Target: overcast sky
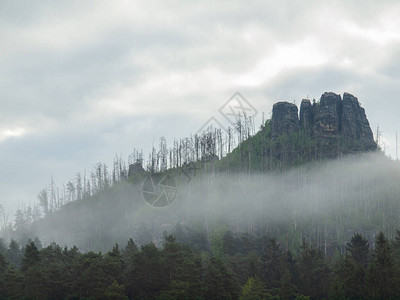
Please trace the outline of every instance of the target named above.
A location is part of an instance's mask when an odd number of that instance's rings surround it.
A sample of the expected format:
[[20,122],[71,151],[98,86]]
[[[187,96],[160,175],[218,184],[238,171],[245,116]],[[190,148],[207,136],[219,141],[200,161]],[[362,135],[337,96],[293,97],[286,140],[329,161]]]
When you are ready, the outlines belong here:
[[305,97],[318,99],[324,91],[348,92],[357,96],[365,109],[374,131],[379,123],[388,154],[395,157],[395,133],[399,130],[400,90],[400,3],[395,1],[300,1],[71,1],[0,1],[0,201],[9,211],[35,200],[40,189],[48,185],[51,175],[59,186],[73,178],[78,171],[89,170],[99,161],[110,163],[117,152],[127,158],[134,147],[147,151],[163,135],[169,141],[195,133],[211,116],[218,117],[218,109],[238,90],[260,113],[269,116],[274,102],[283,100],[300,102]]

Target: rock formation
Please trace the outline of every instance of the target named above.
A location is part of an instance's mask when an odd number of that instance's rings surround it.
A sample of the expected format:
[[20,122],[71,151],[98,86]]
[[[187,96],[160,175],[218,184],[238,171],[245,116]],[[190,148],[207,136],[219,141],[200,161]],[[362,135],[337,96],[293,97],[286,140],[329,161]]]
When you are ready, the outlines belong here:
[[302,100],[300,108],[300,118],[299,120],[297,105],[287,102],[278,102],[273,106],[272,127],[272,138],[275,139],[280,135],[285,133],[289,135],[294,132],[298,132],[301,129],[312,137],[319,150],[329,156],[337,155],[339,153],[349,153],[362,150],[373,150],[377,148],[365,111],[361,106],[357,98],[350,94],[346,93],[343,94],[343,101],[340,95],[331,92],[322,94],[319,102],[311,104],[309,100]]
[[341,133],[344,138],[348,140],[356,140],[368,150],[376,148],[376,144],[373,138],[373,134],[370,125],[366,116],[364,108],[360,107],[358,99],[352,95],[344,92],[342,104],[341,127]]
[[274,104],[273,108],[272,127],[272,136],[273,138],[283,133],[289,134],[293,132],[298,131],[300,127],[298,116],[298,109],[296,105],[288,102],[279,102]]
[[128,177],[135,175],[139,175],[144,173],[145,171],[140,162],[135,162],[137,163],[130,164],[129,167],[128,173]]
[[303,99],[301,103],[300,110],[300,122],[301,128],[302,128],[308,131],[311,131],[314,123],[314,108],[311,103],[309,99]]
[[321,97],[319,105],[317,105],[314,123],[313,130],[315,136],[326,137],[336,137],[339,132],[340,122],[340,116],[341,96],[333,93],[324,93]]

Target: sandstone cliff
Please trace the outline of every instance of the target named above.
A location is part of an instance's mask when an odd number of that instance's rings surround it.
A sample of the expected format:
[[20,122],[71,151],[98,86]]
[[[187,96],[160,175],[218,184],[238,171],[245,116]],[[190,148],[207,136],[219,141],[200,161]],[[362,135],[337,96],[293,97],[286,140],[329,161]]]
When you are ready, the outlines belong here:
[[312,103],[308,100],[302,100],[299,115],[297,105],[287,102],[278,102],[273,106],[272,127],[272,138],[276,139],[283,134],[289,135],[301,131],[311,136],[319,152],[325,153],[325,156],[333,156],[339,154],[345,154],[364,150],[369,151],[377,148],[365,111],[361,106],[357,98],[348,93],[343,93],[343,98],[337,94],[331,92],[322,94],[319,102]]

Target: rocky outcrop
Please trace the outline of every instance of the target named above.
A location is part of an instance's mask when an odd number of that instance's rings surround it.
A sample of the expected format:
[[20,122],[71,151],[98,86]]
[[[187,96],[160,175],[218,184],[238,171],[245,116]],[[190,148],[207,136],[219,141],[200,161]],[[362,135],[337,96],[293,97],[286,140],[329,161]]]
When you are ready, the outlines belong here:
[[297,131],[301,128],[312,137],[318,152],[322,153],[326,156],[331,156],[363,150],[373,150],[377,148],[365,111],[361,106],[357,98],[350,94],[346,93],[343,94],[343,101],[340,95],[331,92],[327,92],[322,95],[319,102],[311,104],[309,100],[302,100],[300,108],[300,118],[299,120],[297,105],[286,102],[278,102],[273,106],[272,127],[272,131],[271,135],[273,139],[284,133],[289,134]]
[[300,122],[301,128],[307,131],[311,131],[314,123],[314,108],[311,103],[309,99],[303,99],[301,103],[300,110]]
[[145,171],[140,162],[135,162],[137,163],[131,164],[129,165],[128,176],[129,177],[135,175],[139,175],[144,173]]
[[357,140],[362,148],[363,147],[367,150],[374,149],[376,148],[376,144],[374,140],[372,131],[368,120],[366,116],[364,108],[361,107],[357,98],[352,95],[348,93],[344,93],[343,98],[342,104],[341,127],[341,135],[348,141]]
[[272,125],[272,138],[276,137],[284,133],[289,134],[293,132],[298,131],[300,127],[298,116],[298,109],[296,105],[292,103],[286,102],[279,102],[274,104],[273,108]]
[[315,136],[326,137],[336,137],[339,132],[340,122],[340,113],[341,99],[340,95],[332,93],[324,93],[321,97],[320,102],[316,108],[316,112],[313,129]]

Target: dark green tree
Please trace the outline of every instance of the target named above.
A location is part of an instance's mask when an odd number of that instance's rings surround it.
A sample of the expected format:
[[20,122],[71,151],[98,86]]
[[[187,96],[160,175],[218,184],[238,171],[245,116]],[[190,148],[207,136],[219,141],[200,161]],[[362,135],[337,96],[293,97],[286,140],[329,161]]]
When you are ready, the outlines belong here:
[[122,278],[124,271],[124,264],[122,256],[119,250],[119,247],[117,243],[113,248],[112,251],[108,252],[104,257],[103,266],[103,270],[105,273],[109,278],[108,279],[111,283],[115,280],[120,283],[123,283]]
[[24,256],[22,260],[21,267],[21,271],[25,272],[30,268],[39,264],[40,260],[40,257],[39,252],[36,246],[32,241],[31,243],[26,246]]
[[366,274],[367,264],[369,260],[369,245],[368,240],[364,238],[361,234],[355,234],[347,245],[346,249],[347,253],[345,259],[340,259],[336,264],[334,272],[335,274],[335,278],[331,290],[337,293],[344,293],[345,297],[361,298],[359,299],[367,297],[366,290]]
[[369,256],[369,244],[368,240],[364,238],[361,234],[358,233],[354,235],[349,243],[347,243],[346,249],[351,256],[354,261],[356,265],[364,267],[366,267],[368,262]]
[[222,238],[222,252],[226,255],[232,255],[237,252],[237,244],[235,239],[233,236],[231,231],[229,230],[225,232]]
[[267,244],[263,254],[261,258],[263,264],[261,272],[261,277],[266,284],[268,289],[276,288],[280,287],[281,278],[285,269],[283,258],[283,252],[279,244],[275,238],[271,238]]
[[132,269],[128,272],[130,280],[128,281],[130,285],[128,289],[134,291],[134,296],[141,299],[148,299],[157,297],[161,290],[165,289],[167,285],[169,275],[165,273],[166,268],[161,256],[160,252],[154,244],[150,243],[141,247],[141,251],[135,254]]
[[9,259],[14,265],[15,267],[19,268],[21,264],[22,254],[21,255],[21,250],[19,245],[16,241],[12,239],[10,243],[8,251],[8,255],[7,255]]
[[127,243],[123,252],[122,251],[122,256],[124,263],[126,266],[130,265],[133,261],[133,259],[134,255],[138,252],[138,248],[132,238],[130,238]]
[[396,235],[393,241],[392,242],[393,253],[393,257],[395,261],[396,265],[400,267],[400,231],[399,228],[396,232]]
[[24,276],[19,270],[18,271],[12,263],[7,269],[4,274],[4,290],[7,298],[5,299],[21,299],[24,295]]
[[304,240],[303,243],[298,261],[299,278],[298,282],[299,286],[298,287],[301,293],[312,298],[320,298],[325,297],[328,295],[330,280],[330,275],[331,271],[323,256],[321,250],[308,245]]
[[71,264],[67,264],[65,257],[66,252],[62,250],[59,246],[54,243],[51,245],[45,248],[40,251],[40,264],[43,271],[47,297],[53,299],[64,299],[71,290],[71,268],[74,266]]
[[46,299],[48,294],[48,290],[51,286],[51,282],[46,283],[44,269],[37,263],[32,265],[27,269],[25,269],[24,274],[24,278],[25,296],[29,299]]
[[0,238],[0,253],[4,255],[5,256],[7,256],[7,247],[5,243],[3,238]]
[[78,275],[77,282],[78,295],[82,297],[92,297],[99,298],[103,297],[106,287],[110,285],[111,283],[108,278],[104,271],[103,257],[101,253],[88,252],[81,256],[77,271]]
[[263,282],[256,277],[250,277],[246,283],[243,287],[240,296],[240,300],[245,300],[262,299],[266,299],[267,295],[266,288],[264,282]]
[[111,285],[108,286],[105,291],[103,300],[104,299],[107,300],[126,300],[130,299],[125,295],[125,289],[123,285],[118,284],[118,282],[114,280]]
[[205,266],[204,275],[205,299],[236,299],[238,292],[235,287],[232,279],[232,275],[228,272],[225,266],[221,260],[214,257],[210,257],[207,261]]
[[4,275],[9,265],[9,263],[3,254],[0,251],[0,299],[6,297],[5,292],[4,294],[5,289],[4,284]]
[[196,258],[188,247],[176,242],[174,236],[170,235],[165,237],[165,243],[164,248],[161,253],[165,266],[168,277],[168,289],[163,293],[164,297],[168,294],[171,298],[173,294],[177,297],[182,298],[182,297],[191,299],[196,297],[202,293],[201,287],[200,268],[200,261]]
[[388,299],[397,295],[399,291],[399,279],[398,275],[399,271],[395,264],[392,254],[391,248],[388,240],[385,236],[383,232],[380,232],[375,239],[375,248],[372,256],[372,260],[367,275],[367,279],[370,295],[372,298],[381,299]]

